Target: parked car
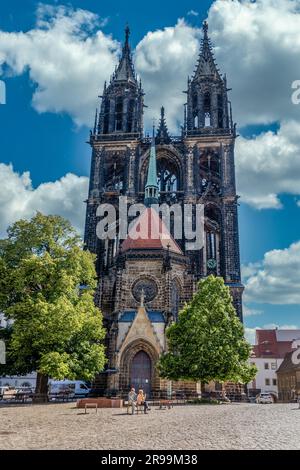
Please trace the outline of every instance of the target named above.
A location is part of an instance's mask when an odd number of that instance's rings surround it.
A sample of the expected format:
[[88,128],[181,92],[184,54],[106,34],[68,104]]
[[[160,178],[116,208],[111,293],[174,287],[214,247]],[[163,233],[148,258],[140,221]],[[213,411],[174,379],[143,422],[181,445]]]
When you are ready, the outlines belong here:
[[62,381],[51,381],[49,384],[49,395],[67,395],[71,398],[80,397],[86,397],[90,392],[90,388],[88,388],[84,381],[76,381],[64,380]]
[[256,403],[263,404],[271,404],[275,401],[270,393],[262,393],[264,392],[260,393],[256,399]]

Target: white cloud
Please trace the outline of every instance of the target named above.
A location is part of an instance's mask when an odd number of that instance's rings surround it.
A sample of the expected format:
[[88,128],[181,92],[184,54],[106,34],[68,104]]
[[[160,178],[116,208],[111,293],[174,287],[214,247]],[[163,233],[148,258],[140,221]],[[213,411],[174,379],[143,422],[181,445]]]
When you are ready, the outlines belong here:
[[255,344],[256,328],[251,328],[245,327],[244,331],[245,333],[245,337],[248,342],[252,345],[254,345]]
[[300,241],[282,250],[273,250],[266,253],[263,260],[260,265],[257,265],[256,270],[250,274],[245,283],[246,289],[244,298],[245,302],[250,302],[276,304],[300,304]]
[[216,45],[216,56],[221,69],[228,73],[229,85],[233,89],[232,93],[235,115],[239,125],[277,122],[289,119],[299,118],[299,107],[292,104],[291,99],[292,92],[291,87],[293,81],[300,78],[300,13],[298,0],[258,0],[254,2],[250,0],[216,0],[212,5],[209,11],[209,21],[212,39]]
[[146,112],[146,118],[150,121],[153,116],[159,116],[160,107],[164,105],[166,109],[166,114],[167,122],[171,130],[175,132],[183,121],[183,107],[186,97],[183,93],[187,86],[187,75],[191,73],[196,62],[197,54],[199,50],[199,31],[186,24],[184,20],[180,19],[174,27],[167,27],[163,29],[148,33],[140,42],[136,48],[135,57],[136,69],[141,76],[144,90],[146,94],[145,101],[149,108]]
[[21,75],[28,69],[31,81],[37,85],[33,95],[33,106],[39,112],[68,113],[78,125],[84,124],[91,126],[93,122],[93,116],[97,103],[97,97],[105,79],[109,78],[116,62],[119,49],[119,44],[100,30],[95,34],[94,30],[103,24],[95,14],[81,9],[75,10],[70,7],[40,5],[37,14],[37,20],[35,28],[27,32],[17,32],[7,33],[0,30],[0,68],[5,63],[9,68],[10,74]]
[[11,165],[0,164],[0,221],[1,219],[0,234],[1,237],[5,236],[6,228],[11,224],[21,218],[31,218],[37,210],[45,214],[49,214],[60,215],[66,218],[82,233],[84,222],[85,207],[84,202],[88,192],[88,178],[84,177],[79,177],[70,173],[55,182],[46,182],[33,189],[29,172],[21,174],[16,173]]
[[242,200],[260,209],[269,208],[281,209],[281,204],[279,195],[283,193],[300,195],[300,121],[289,121],[282,123],[281,127],[277,133],[270,131],[251,139],[238,138],[236,148],[237,158],[236,162],[238,190],[242,197]]
[[255,316],[262,315],[263,313],[263,311],[258,309],[254,309],[248,306],[249,305],[244,305],[243,308],[243,315],[244,317]]
[[199,12],[196,11],[192,9],[193,10],[188,11],[187,15],[189,16],[193,16],[197,17],[199,16]]

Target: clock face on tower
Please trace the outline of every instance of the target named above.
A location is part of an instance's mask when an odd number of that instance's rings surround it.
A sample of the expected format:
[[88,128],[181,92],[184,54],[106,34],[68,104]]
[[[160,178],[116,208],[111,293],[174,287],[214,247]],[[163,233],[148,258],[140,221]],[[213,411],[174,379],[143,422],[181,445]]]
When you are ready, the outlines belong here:
[[208,269],[211,269],[212,270],[216,268],[217,267],[217,263],[215,259],[210,259],[207,261],[207,265]]
[[158,291],[156,282],[154,280],[146,278],[145,278],[137,280],[133,285],[132,290],[132,292],[133,296],[137,302],[141,302],[142,290],[144,293],[144,299],[145,303],[152,301],[157,295]]

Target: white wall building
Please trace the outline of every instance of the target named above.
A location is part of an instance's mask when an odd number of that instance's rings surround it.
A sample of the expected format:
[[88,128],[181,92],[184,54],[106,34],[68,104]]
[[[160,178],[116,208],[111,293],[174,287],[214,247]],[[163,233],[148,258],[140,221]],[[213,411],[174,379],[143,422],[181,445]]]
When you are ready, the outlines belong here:
[[278,391],[277,376],[276,372],[283,361],[283,358],[261,358],[251,357],[250,362],[251,364],[255,364],[258,370],[258,372],[254,380],[248,385],[248,389],[259,390],[262,392],[268,392],[274,394],[278,397]]
[[294,342],[300,338],[300,329],[290,330],[283,330],[275,329],[271,330],[263,329],[256,329],[256,343],[253,347],[252,355],[248,362],[256,365],[258,372],[254,380],[248,384],[248,392],[253,395],[259,392],[268,392],[278,396],[278,386],[277,371],[283,361],[286,354],[292,350]]

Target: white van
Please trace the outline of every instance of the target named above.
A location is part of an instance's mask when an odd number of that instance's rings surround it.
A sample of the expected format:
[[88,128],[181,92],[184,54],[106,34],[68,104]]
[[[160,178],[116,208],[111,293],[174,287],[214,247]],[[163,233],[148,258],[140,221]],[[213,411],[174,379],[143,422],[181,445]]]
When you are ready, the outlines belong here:
[[60,395],[67,394],[71,397],[85,397],[89,394],[90,390],[87,386],[84,381],[70,381],[72,380],[55,381],[51,380],[49,383],[49,395]]

